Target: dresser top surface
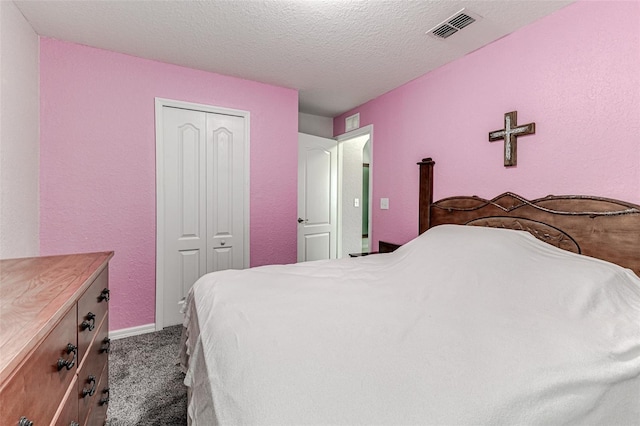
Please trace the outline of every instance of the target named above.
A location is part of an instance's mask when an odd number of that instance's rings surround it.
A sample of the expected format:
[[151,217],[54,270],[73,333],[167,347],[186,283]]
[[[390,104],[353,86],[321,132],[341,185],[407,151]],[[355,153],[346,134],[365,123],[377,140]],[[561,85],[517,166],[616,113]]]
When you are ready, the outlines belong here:
[[18,365],[53,328],[106,266],[113,255],[113,251],[92,253],[0,260],[0,387]]

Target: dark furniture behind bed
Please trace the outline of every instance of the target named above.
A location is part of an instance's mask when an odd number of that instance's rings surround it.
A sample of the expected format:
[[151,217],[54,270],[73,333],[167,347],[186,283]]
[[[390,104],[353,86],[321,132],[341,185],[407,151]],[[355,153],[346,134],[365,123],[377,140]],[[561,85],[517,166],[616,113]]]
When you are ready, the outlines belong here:
[[349,254],[350,257],[361,257],[381,253],[389,253],[394,251],[402,245],[400,245],[393,243],[383,241],[379,241],[379,250],[371,252],[353,253]]
[[393,243],[383,241],[379,241],[379,253],[389,253],[394,251],[400,247],[400,245]]
[[435,163],[431,158],[425,158],[420,163],[419,233],[423,233],[431,227],[442,224],[458,224],[516,229],[528,231],[539,239],[560,248],[581,254],[609,261],[630,269],[640,276],[640,205],[601,197],[572,195],[558,196],[551,195],[530,201],[516,194],[508,192],[489,200],[474,196],[460,196],[445,198],[433,203],[433,171]]

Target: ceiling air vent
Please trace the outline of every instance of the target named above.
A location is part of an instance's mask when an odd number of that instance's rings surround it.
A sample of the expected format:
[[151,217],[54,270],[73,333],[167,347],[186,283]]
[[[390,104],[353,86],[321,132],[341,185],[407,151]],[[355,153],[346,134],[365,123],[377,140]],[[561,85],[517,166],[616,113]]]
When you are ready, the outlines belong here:
[[439,39],[445,39],[471,24],[477,20],[481,19],[481,17],[465,8],[434,27],[427,32],[431,37]]

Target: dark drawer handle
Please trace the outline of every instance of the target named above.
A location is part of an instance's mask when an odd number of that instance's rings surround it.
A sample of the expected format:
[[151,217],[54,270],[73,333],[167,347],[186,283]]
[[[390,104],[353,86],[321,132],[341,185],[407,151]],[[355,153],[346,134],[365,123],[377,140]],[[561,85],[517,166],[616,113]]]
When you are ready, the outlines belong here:
[[99,400],[99,405],[101,405],[101,406],[109,403],[109,396],[110,398],[109,392],[109,388],[107,387],[108,388],[104,388],[102,392],[104,395],[106,392],[106,397],[104,397]]
[[27,417],[22,416],[19,421],[18,426],[33,426],[33,422],[26,418]]
[[110,298],[110,290],[106,288],[104,288],[98,298],[98,301],[101,302],[104,300],[104,301],[109,302]]
[[79,423],[75,422],[76,421],[71,421],[70,426],[80,426]]
[[109,353],[110,351],[110,345],[111,341],[110,338],[106,337],[102,342],[102,345],[100,349],[100,353]]
[[75,364],[77,357],[77,346],[73,345],[74,344],[69,343],[66,348],[67,355],[73,353],[73,357],[70,361],[62,358],[58,359],[57,365],[58,371],[63,370],[61,369],[65,368],[70,371]]
[[91,375],[87,378],[87,383],[92,385],[90,389],[83,388],[82,394],[83,398],[87,396],[93,396],[95,392],[96,388],[96,380],[95,376]]
[[87,329],[90,331],[94,330],[95,326],[95,316],[96,315],[91,312],[90,312],[85,316],[86,320],[85,320],[81,323],[81,327],[83,331]]

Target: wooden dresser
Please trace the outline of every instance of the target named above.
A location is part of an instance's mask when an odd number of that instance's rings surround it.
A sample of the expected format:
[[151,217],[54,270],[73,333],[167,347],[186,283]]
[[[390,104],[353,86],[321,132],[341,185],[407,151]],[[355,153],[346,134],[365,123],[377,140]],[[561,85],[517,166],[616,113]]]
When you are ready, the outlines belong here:
[[58,425],[71,426],[104,424],[109,397],[108,378],[108,304],[109,300],[108,263],[114,252],[96,253],[0,260],[0,426]]

